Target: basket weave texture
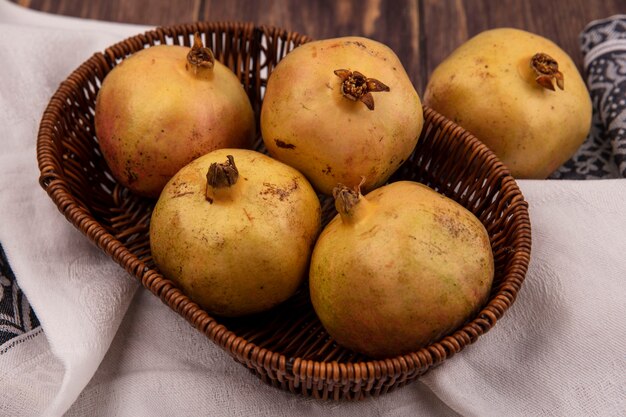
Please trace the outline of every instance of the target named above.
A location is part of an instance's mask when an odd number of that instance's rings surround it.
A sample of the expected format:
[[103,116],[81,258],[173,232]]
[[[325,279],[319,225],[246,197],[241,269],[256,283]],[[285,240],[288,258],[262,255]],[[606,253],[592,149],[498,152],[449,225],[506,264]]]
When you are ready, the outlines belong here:
[[[37,150],[41,185],[67,219],[167,305],[265,382],[292,392],[323,399],[356,399],[383,394],[415,379],[472,343],[494,326],[514,301],[523,282],[530,258],[531,237],[527,204],[514,180],[493,153],[468,132],[429,108],[424,108],[425,126],[415,151],[391,179],[420,181],[462,204],[480,219],[489,233],[495,259],[496,273],[488,304],[459,330],[421,349],[398,357],[374,360],[339,346],[329,337],[316,317],[309,300],[306,285],[292,298],[272,311],[244,318],[228,319],[213,317],[193,302],[158,271],[151,258],[149,242],[149,223],[154,201],[136,197],[116,183],[102,157],[94,130],[94,105],[101,82],[110,70],[135,51],[158,44],[192,45],[194,32],[199,31],[217,58],[237,74],[249,96],[258,119],[267,78],[279,60],[295,47],[310,40],[305,36],[272,27],[257,27],[249,23],[198,23],[155,29],[120,42],[91,57],[63,81],[44,112],[38,135]],[[335,215],[331,200],[323,203],[325,222]],[[256,149],[265,151],[259,136]]]

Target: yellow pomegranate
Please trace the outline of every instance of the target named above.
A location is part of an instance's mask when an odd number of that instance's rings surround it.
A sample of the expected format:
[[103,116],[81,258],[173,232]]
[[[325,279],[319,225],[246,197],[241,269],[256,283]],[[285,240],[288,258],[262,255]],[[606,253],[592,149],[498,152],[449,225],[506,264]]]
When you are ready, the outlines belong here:
[[467,129],[494,151],[501,161],[510,168],[512,175],[521,178],[546,178],[575,153],[587,136],[591,125],[592,107],[588,91],[574,63],[562,49],[546,38],[519,29],[501,28],[483,32],[464,43],[436,68],[430,78],[424,94],[424,100],[426,104]]
[[157,197],[166,183],[177,171],[197,157],[219,148],[250,148],[255,135],[254,114],[248,98],[239,80],[233,72],[214,58],[210,49],[203,47],[198,34],[193,48],[173,45],[159,45],[142,50],[125,59],[106,76],[97,97],[95,119],[96,134],[104,157],[116,180],[140,196]]
[[239,316],[267,310],[290,297],[302,282],[306,274],[311,251],[320,228],[320,204],[316,194],[304,176],[294,169],[265,155],[250,150],[234,149],[215,150],[195,160],[180,170],[166,185],[153,211],[150,228],[150,245],[154,261],[164,275],[178,284],[189,297],[209,311],[221,316]]
[[313,252],[309,275],[310,294],[315,311],[328,333],[341,345],[373,357],[389,357],[413,351],[458,328],[487,301],[493,279],[494,262],[488,234],[479,220],[470,212],[452,200],[419,183],[403,181],[380,187],[363,197],[358,190],[342,187],[335,189],[335,204],[339,213],[321,233]]
[[304,173],[318,191],[329,195],[338,182],[355,187],[363,177],[367,178],[362,188],[369,190],[383,184],[412,152],[418,140],[423,124],[423,114],[420,99],[398,58],[390,48],[378,42],[363,37],[344,37],[307,43],[298,47],[279,62],[269,78],[261,113],[261,127],[264,143],[272,156],[296,168]]

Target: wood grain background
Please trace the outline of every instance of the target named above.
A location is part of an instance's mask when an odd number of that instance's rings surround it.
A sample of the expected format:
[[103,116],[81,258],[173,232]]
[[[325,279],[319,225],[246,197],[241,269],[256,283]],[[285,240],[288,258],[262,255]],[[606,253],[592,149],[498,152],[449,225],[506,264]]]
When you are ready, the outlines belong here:
[[222,21],[250,21],[255,23],[278,26],[305,34],[317,39],[348,35],[362,35],[381,41],[389,46],[398,54],[420,94],[423,90],[429,75],[438,63],[469,37],[487,29],[498,27],[515,27],[533,32],[553,40],[569,53],[581,69],[582,57],[579,50],[578,35],[589,21],[620,13],[626,13],[626,0],[525,0],[399,0],[393,1],[371,0],[324,0],[314,1],[292,0],[177,0],[132,1],[124,0],[11,0],[16,3],[29,8],[46,12],[85,18],[158,26],[199,20]]

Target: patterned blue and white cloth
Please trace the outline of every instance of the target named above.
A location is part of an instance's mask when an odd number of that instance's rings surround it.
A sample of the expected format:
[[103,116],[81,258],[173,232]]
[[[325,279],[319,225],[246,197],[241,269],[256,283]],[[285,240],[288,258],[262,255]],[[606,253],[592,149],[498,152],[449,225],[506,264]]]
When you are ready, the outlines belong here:
[[576,154],[551,176],[555,178],[576,179],[626,178],[626,15],[619,15],[590,23],[580,35],[581,47],[584,58],[584,70],[593,105],[593,120],[590,134]]
[[0,346],[11,339],[27,332],[38,326],[39,322],[32,309],[27,299],[17,284],[14,274],[10,268],[3,249],[0,244]]

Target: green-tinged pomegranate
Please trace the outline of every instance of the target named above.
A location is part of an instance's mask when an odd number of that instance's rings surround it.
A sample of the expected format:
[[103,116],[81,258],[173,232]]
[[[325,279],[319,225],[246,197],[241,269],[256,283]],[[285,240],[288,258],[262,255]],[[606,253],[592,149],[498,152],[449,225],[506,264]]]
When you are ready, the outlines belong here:
[[488,234],[479,220],[462,206],[429,188],[416,182],[402,181],[383,186],[364,196],[354,189],[339,186],[335,191],[335,204],[339,213],[321,233],[313,252],[309,275],[310,294],[315,311],[329,334],[341,345],[373,357],[389,357],[414,351],[461,326],[486,302],[491,288],[494,271],[494,262]]
[[462,45],[437,67],[431,76],[424,95],[425,103],[470,131],[495,152],[501,161],[510,168],[512,175],[521,178],[546,178],[576,152],[587,136],[591,125],[592,107],[588,91],[575,65],[567,54],[553,42],[540,36],[517,29],[501,28],[480,33]]
[[279,62],[269,78],[261,113],[261,126],[264,143],[272,156],[300,170],[320,192],[330,195],[337,182],[356,187],[365,176],[364,189],[370,190],[384,183],[414,149],[423,125],[423,112],[420,99],[398,58],[390,48],[378,42],[363,37],[344,37],[307,43],[298,47]]
[[159,45],[142,50],[125,59],[106,76],[97,97],[95,119],[96,134],[104,157],[115,178],[134,193],[149,197],[157,197],[166,183],[178,170],[197,157],[219,148],[250,148],[255,135],[254,114],[248,98],[239,80],[233,72],[214,58],[210,49],[203,47],[198,34],[193,48],[171,45]]
[[165,186],[152,214],[150,229],[150,243],[153,259],[164,276],[176,282],[190,298],[214,314],[225,316],[239,316],[267,310],[285,300],[294,293],[306,275],[311,251],[320,228],[320,204],[315,192],[304,176],[294,169],[265,155],[253,151],[238,149],[223,149],[214,151],[195,160],[180,170]]

